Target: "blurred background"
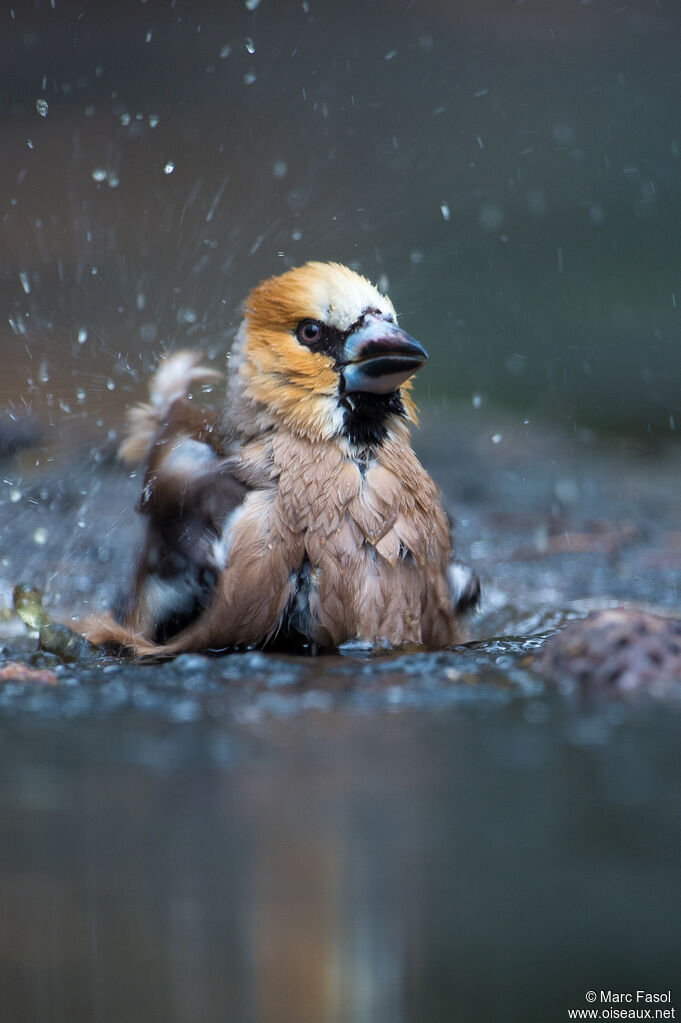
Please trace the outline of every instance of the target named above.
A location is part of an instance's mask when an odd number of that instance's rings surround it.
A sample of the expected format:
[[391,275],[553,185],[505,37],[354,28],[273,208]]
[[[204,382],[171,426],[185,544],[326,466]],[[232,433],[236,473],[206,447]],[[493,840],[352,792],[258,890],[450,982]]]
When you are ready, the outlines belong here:
[[[144,396],[148,373],[165,351],[191,345],[222,365],[247,291],[262,278],[311,258],[346,261],[388,290],[404,325],[432,354],[415,385],[425,424],[416,441],[457,519],[458,551],[483,574],[488,614],[477,621],[478,636],[537,633],[607,598],[677,608],[681,549],[675,435],[681,416],[678,376],[681,290],[681,6],[677,0],[213,0],[20,0],[0,10],[0,592],[5,658],[13,656],[10,606],[15,582],[35,583],[62,616],[108,605],[128,577],[140,526],[133,510],[140,486],[112,458],[127,404]],[[59,668],[60,686],[0,684],[0,1017],[4,1021],[379,1023],[564,1020],[589,988],[668,990],[678,971],[679,705],[590,703],[543,685],[520,666],[538,642],[393,660],[299,662],[253,654],[143,668],[119,663]]]
[[93,416],[92,431],[111,429],[129,395],[141,393],[140,379],[164,348],[192,344],[220,356],[231,340],[245,293],[258,279],[310,258],[346,261],[388,289],[406,327],[427,345],[433,361],[417,381],[421,402],[431,397],[499,404],[561,424],[669,434],[679,418],[678,358],[681,259],[675,229],[681,194],[680,7],[672,0],[479,0],[352,3],[185,0],[83,4],[70,0],[37,0],[3,9],[0,51],[0,115],[2,127],[0,278],[4,306],[0,342],[7,355],[1,405],[38,410],[48,405],[55,425]]

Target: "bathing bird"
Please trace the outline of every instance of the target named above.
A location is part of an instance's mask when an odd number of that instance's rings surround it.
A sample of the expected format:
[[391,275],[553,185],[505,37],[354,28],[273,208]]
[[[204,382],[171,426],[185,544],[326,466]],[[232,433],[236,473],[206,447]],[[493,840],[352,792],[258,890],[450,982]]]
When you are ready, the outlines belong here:
[[192,352],[180,351],[164,360],[150,382],[150,403],[132,408],[120,453],[123,461],[146,464],[139,510],[146,519],[146,536],[129,596],[114,613],[86,621],[83,631],[95,643],[112,644],[142,656],[257,648],[326,652],[346,645],[371,648],[444,647],[460,641],[460,618],[478,600],[479,580],[452,557],[450,525],[438,488],[414,454],[409,429],[418,419],[410,391],[412,376],[429,358],[422,345],[400,328],[392,302],[361,275],[338,263],[311,262],[259,283],[246,299],[243,320],[228,360],[228,380],[223,407],[211,411],[189,397],[193,390],[219,376]]

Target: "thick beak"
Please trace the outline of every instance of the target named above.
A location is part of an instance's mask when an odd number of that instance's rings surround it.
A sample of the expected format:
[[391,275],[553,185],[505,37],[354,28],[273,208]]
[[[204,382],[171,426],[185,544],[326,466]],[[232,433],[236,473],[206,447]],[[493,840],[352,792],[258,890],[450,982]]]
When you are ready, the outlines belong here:
[[419,343],[394,324],[367,313],[359,327],[348,336],[344,348],[343,373],[346,391],[387,394],[395,391],[428,360],[428,354]]

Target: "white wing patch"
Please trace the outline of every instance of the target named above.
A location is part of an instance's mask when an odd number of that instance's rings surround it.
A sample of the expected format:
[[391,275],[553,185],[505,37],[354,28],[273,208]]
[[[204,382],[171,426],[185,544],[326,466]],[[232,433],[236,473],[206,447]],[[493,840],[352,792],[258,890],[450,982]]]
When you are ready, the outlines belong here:
[[234,538],[235,527],[244,514],[246,503],[244,502],[233,510],[224,522],[220,535],[213,543],[212,547],[216,568],[221,571],[225,568],[229,557]]
[[196,596],[196,590],[191,578],[180,574],[171,579],[162,579],[153,574],[149,574],[144,583],[144,602],[151,621],[158,623],[178,611],[189,610],[192,606]]
[[215,461],[217,457],[214,451],[209,445],[188,437],[183,437],[174,445],[163,461],[163,471],[183,476],[191,476],[196,475],[198,467]]

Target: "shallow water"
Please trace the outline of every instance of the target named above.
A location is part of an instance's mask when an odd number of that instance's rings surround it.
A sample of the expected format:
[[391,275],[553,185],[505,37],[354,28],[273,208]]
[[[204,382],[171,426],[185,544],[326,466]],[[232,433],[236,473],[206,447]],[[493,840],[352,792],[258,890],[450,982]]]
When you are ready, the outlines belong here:
[[[470,645],[439,653],[298,658],[252,652],[211,659],[188,654],[171,663],[141,666],[109,658],[53,667],[58,685],[5,683],[0,692],[0,814],[4,854],[0,871],[0,1013],[10,1019],[309,1020],[542,1020],[563,1018],[593,988],[666,990],[673,986],[678,962],[681,690],[675,683],[624,701],[545,683],[531,668],[531,657],[551,630],[591,608],[632,597],[639,605],[674,610],[679,552],[678,503],[667,483],[678,453],[524,428],[521,436],[504,419],[430,413],[418,439],[423,459],[436,475],[459,524],[460,552],[481,571],[487,599],[470,625]],[[49,612],[64,619],[106,602],[126,578],[135,542],[134,495],[138,485],[108,460],[75,452],[35,479],[23,471],[20,500],[0,505],[11,544],[5,567],[5,592],[19,575],[44,589]],[[36,644],[8,617],[4,657],[31,660]],[[456,450],[443,450],[441,437],[458,437]]]
[[632,713],[611,707],[589,712],[553,694],[502,698],[488,695],[426,707],[387,701],[383,708],[310,700],[307,709],[271,705],[193,722],[149,710],[137,692],[138,705],[100,719],[3,719],[1,800],[3,825],[2,926],[4,1016],[14,1019],[240,1019],[281,1020],[410,1019],[543,1020],[564,1017],[567,1007],[584,1005],[584,991],[601,985],[665,990],[674,984],[677,962],[679,810],[677,716],[650,706]]

